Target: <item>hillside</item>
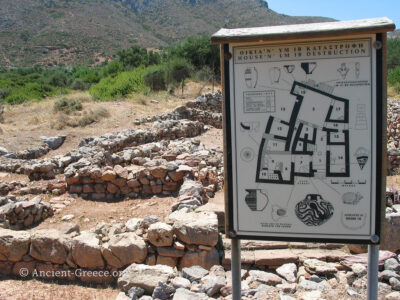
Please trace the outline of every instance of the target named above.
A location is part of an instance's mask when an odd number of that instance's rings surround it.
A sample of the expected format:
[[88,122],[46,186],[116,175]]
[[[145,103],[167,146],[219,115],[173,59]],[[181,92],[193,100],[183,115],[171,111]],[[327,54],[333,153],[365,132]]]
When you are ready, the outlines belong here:
[[136,45],[147,47],[160,47],[175,43],[191,35],[211,34],[222,27],[245,27],[326,21],[331,19],[316,17],[292,17],[276,13],[268,8],[268,4],[262,0],[99,0],[3,0],[0,9],[0,67],[43,65],[48,66],[60,64],[83,64],[100,62],[109,57],[118,49]]

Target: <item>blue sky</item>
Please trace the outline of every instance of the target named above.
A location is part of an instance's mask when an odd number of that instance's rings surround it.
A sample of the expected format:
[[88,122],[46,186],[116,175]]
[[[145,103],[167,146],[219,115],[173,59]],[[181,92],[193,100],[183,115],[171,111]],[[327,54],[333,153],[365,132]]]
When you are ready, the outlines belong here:
[[268,4],[269,8],[279,13],[294,16],[319,16],[330,17],[339,20],[347,20],[381,17],[387,17],[393,20],[397,29],[400,29],[400,0],[266,0]]

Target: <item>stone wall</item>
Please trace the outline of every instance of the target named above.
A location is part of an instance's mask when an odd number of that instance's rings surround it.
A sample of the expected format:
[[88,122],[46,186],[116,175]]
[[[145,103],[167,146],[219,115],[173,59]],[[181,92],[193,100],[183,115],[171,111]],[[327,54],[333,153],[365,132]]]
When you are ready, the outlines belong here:
[[135,119],[134,124],[139,125],[145,123],[166,120],[180,120],[185,119],[202,122],[203,124],[212,126],[218,128],[222,128],[222,96],[220,91],[218,91],[214,94],[208,94],[201,96],[196,99],[192,101],[187,102],[186,105],[181,106],[177,107],[174,111],[162,114],[140,119]]
[[0,197],[0,228],[9,228],[15,230],[19,230],[26,227],[29,227],[40,222],[48,217],[53,215],[53,210],[51,207],[50,203],[42,202],[42,198],[38,196],[30,200],[27,198],[11,196],[5,197]]
[[11,193],[18,195],[28,195],[26,194],[34,195],[50,193],[56,195],[60,195],[66,193],[67,187],[65,180],[61,179],[55,179],[53,180],[44,181],[40,182],[36,181],[27,183],[27,182],[22,181],[0,182],[0,196],[5,196]]
[[[132,198],[136,198],[140,196],[161,195],[170,195],[176,193],[180,188],[185,178],[192,179],[199,182],[206,187],[205,192],[209,197],[213,196],[214,192],[223,185],[222,153],[218,152],[210,153],[210,151],[204,150],[208,153],[194,153],[192,156],[187,153],[175,160],[169,161],[165,159],[151,160],[143,166],[132,166],[122,167],[121,165],[109,166],[101,168],[94,165],[90,165],[77,169],[73,172],[66,172],[67,190],[72,194],[77,194],[84,198],[99,200],[110,200],[119,199],[125,197]],[[130,156],[130,160],[139,160],[143,158],[134,157]],[[174,155],[170,153],[168,157],[173,159]]]
[[204,124],[196,121],[180,120],[182,121],[169,121],[157,122],[153,125],[153,129],[142,130],[127,130],[96,137],[91,137],[83,139],[79,144],[79,149],[71,151],[64,155],[55,156],[51,158],[27,160],[6,158],[7,157],[0,157],[0,171],[11,173],[24,174],[29,176],[30,180],[47,179],[53,179],[57,173],[63,173],[68,166],[74,163],[78,163],[82,158],[86,161],[91,160],[94,164],[99,159],[104,161],[114,153],[122,150],[126,148],[157,141],[168,140],[197,136],[204,132]]
[[65,279],[77,279],[75,269],[93,270],[106,270],[115,276],[102,276],[78,277],[83,281],[105,282],[114,281],[118,275],[115,271],[125,268],[133,263],[141,263],[149,265],[161,264],[180,269],[194,265],[199,265],[208,269],[220,262],[220,254],[216,247],[219,239],[216,214],[190,212],[186,209],[182,209],[171,214],[165,222],[161,222],[155,217],[147,217],[143,219],[132,219],[124,224],[109,224],[101,223],[93,230],[80,232],[78,225],[67,227],[62,231],[51,229],[44,229],[31,232],[25,231],[15,231],[7,229],[0,229],[0,275],[14,275],[19,276],[23,274],[21,269],[25,269],[28,274],[41,271],[69,271]]
[[387,164],[388,174],[392,174],[395,170],[399,168],[400,164],[400,143],[399,139],[400,135],[400,104],[393,99],[388,99],[388,104],[387,108],[388,112],[387,119]]
[[43,136],[41,138],[43,144],[37,147],[19,151],[14,153],[15,152],[8,152],[8,150],[3,147],[0,147],[0,156],[4,156],[5,158],[18,159],[26,160],[35,159],[39,158],[45,155],[49,152],[58,148],[62,145],[65,140],[66,136],[62,134],[62,136],[49,137]]

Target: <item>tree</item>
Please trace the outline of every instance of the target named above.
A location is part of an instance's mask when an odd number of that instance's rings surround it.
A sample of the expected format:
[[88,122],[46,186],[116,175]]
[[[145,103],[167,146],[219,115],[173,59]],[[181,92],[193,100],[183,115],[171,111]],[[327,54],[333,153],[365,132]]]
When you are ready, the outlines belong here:
[[159,64],[161,61],[161,57],[159,53],[152,51],[148,51],[144,48],[137,46],[133,46],[127,49],[119,50],[117,53],[119,60],[125,68],[128,67],[135,68],[141,65],[147,66]]
[[141,65],[143,65],[147,66],[148,64],[147,50],[138,46],[133,46],[129,48],[121,50],[118,51],[117,54],[120,60],[124,67],[131,67],[135,68]]
[[400,38],[391,38],[393,39],[388,39],[387,48],[387,65],[388,69],[391,69],[400,66]]
[[192,69],[192,68],[191,64],[187,61],[185,59],[176,57],[170,60],[169,61],[167,65],[169,82],[173,82],[174,81],[181,84],[182,90],[182,95],[183,97],[183,92],[185,81],[185,79],[189,77],[191,73]]
[[180,57],[185,59],[193,65],[196,69],[200,69],[207,66],[212,70],[215,75],[220,73],[219,67],[220,59],[220,55],[219,46],[211,44],[209,36],[204,36],[202,37],[190,37],[185,40],[174,47],[169,47],[168,52],[170,57]]
[[154,66],[147,68],[147,69],[144,75],[144,80],[147,86],[148,86],[154,91],[165,90],[166,88],[166,71],[164,66]]

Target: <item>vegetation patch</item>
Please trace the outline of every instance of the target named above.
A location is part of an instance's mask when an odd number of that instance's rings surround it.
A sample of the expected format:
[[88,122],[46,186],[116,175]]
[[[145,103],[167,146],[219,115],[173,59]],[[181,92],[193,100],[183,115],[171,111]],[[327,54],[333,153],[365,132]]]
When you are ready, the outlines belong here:
[[107,109],[103,107],[99,106],[92,109],[80,111],[75,112],[75,114],[68,114],[63,111],[58,112],[53,120],[50,124],[51,128],[59,130],[63,129],[67,127],[84,127],[93,123],[100,121],[101,119],[108,118],[110,115]]
[[93,98],[102,101],[119,98],[123,97],[133,92],[145,92],[145,86],[143,76],[145,68],[141,67],[129,72],[122,72],[115,76],[112,75],[102,79],[99,83],[91,87],[89,91]]
[[183,89],[186,79],[203,74],[201,77],[213,78],[219,74],[219,46],[211,45],[209,35],[197,38],[189,38],[178,44],[161,51],[151,51],[135,46],[117,51],[114,59],[110,62],[106,61],[96,66],[60,66],[45,68],[38,66],[28,68],[0,69],[0,102],[12,104],[16,104],[31,100],[40,100],[46,97],[67,93],[71,90],[89,91],[93,98],[102,101],[117,99],[132,93],[146,93],[150,90],[156,91],[165,90],[172,90],[179,85]]
[[63,112],[67,114],[69,114],[75,111],[79,111],[82,110],[82,103],[79,101],[73,99],[61,98],[54,103],[53,107],[53,111],[56,112]]

